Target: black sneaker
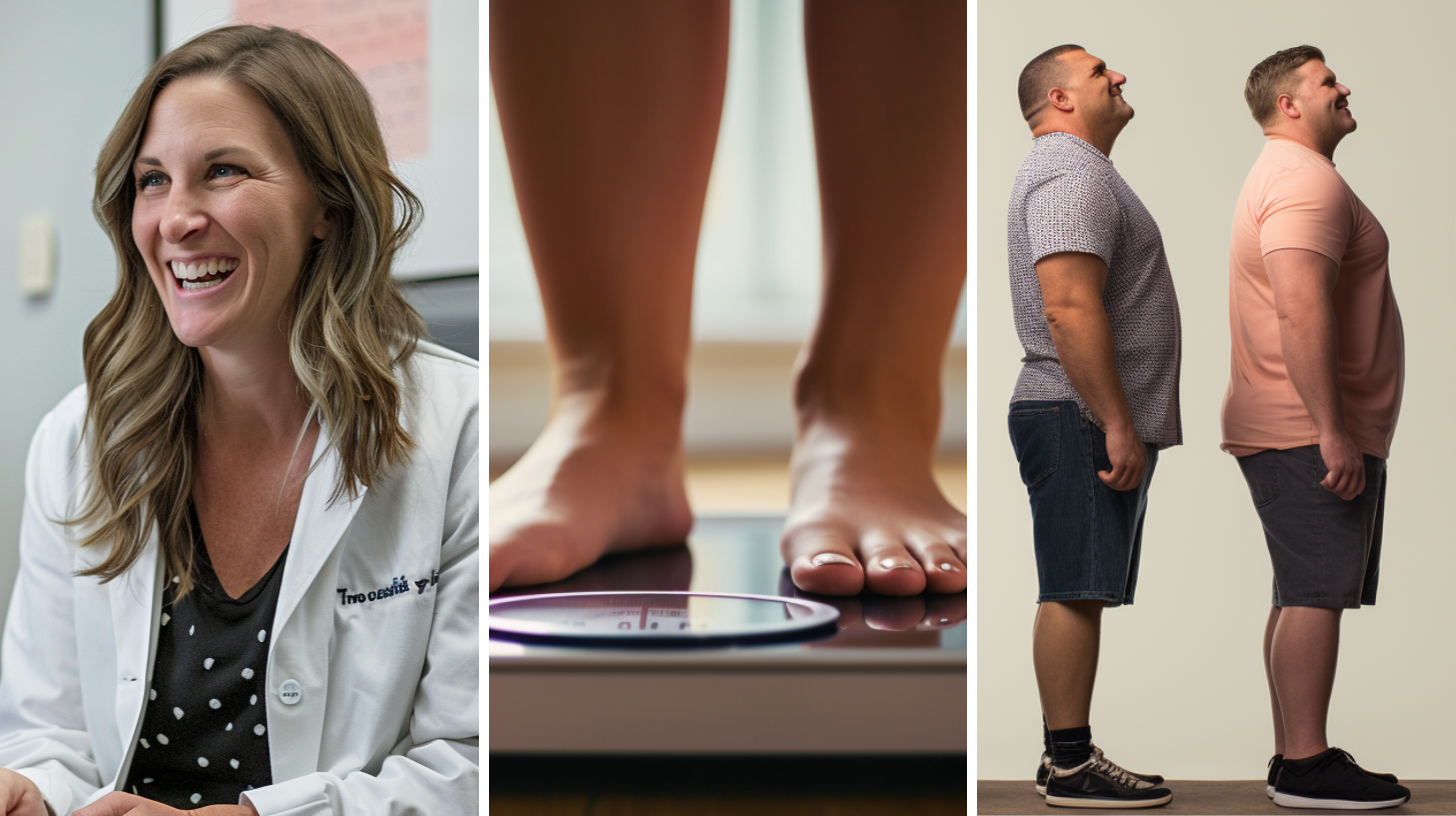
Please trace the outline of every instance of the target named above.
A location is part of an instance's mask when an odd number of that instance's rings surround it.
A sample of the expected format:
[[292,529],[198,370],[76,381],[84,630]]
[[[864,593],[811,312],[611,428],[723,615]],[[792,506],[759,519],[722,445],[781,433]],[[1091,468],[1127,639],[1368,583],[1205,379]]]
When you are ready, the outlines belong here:
[[[1283,754],[1275,754],[1268,763],[1269,770],[1266,787],[1266,794],[1271,800],[1274,796],[1278,774],[1283,762]],[[1391,784],[1397,784],[1400,780],[1393,774],[1372,772],[1366,769],[1360,768],[1363,772],[1375,778]],[[1344,752],[1349,761],[1359,767],[1355,760],[1348,752]]]
[[1378,777],[1361,769],[1346,752],[1337,748],[1332,748],[1304,760],[1284,760],[1279,763],[1273,798],[1275,804],[1283,807],[1361,810],[1395,807],[1409,800],[1410,792],[1407,788],[1386,780],[1388,773]]
[[[1047,781],[1052,761],[1050,753],[1044,751],[1035,778],[1035,786],[1038,794],[1045,796],[1047,792]],[[1120,767],[1109,761],[1109,763],[1137,781],[1136,786],[1140,788],[1151,788],[1163,783],[1164,777],[1154,774],[1145,774],[1129,771]],[[1104,758],[1103,750],[1092,744],[1091,748],[1093,757]],[[1272,797],[1272,787],[1269,795]]]
[[1172,792],[1162,787],[1139,787],[1148,783],[1108,760],[1098,750],[1085,763],[1069,769],[1049,765],[1046,786],[1046,803],[1054,806],[1100,808],[1138,808],[1163,806],[1172,800]]

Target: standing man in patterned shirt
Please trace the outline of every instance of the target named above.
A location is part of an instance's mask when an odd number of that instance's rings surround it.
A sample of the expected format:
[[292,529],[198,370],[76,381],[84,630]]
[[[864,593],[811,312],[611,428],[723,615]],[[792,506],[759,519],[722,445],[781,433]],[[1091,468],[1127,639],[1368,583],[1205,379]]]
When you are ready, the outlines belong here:
[[1235,209],[1230,260],[1231,379],[1222,410],[1223,449],[1237,456],[1263,527],[1274,573],[1272,605],[1265,632],[1264,654],[1274,722],[1275,754],[1269,765],[1268,794],[1281,806],[1356,809],[1390,808],[1408,801],[1409,793],[1391,774],[1368,774],[1345,752],[1327,744],[1326,720],[1334,681],[1342,610],[1376,602],[1388,454],[1399,411],[1404,379],[1403,331],[1388,272],[1388,240],[1380,224],[1340,176],[1332,160],[1335,148],[1357,125],[1348,105],[1349,88],[1337,82],[1318,48],[1301,46],[1276,53],[1253,68],[1244,95],[1267,140],[1242,189]]
[[1039,592],[1032,653],[1044,717],[1044,753],[1036,787],[1056,806],[1153,807],[1172,800],[1160,776],[1133,774],[1106,759],[1091,742],[1090,704],[1097,665],[1102,607],[1133,603],[1148,490],[1160,450],[1182,442],[1178,395],[1181,332],[1177,300],[1158,225],[1107,158],[1117,137],[1134,112],[1121,93],[1126,78],[1077,45],[1063,45],[1037,56],[1022,72],[1018,86],[1021,108],[1036,140],[1015,181],[1008,214],[1008,254],[1015,321],[1025,354],[1010,406],[1009,429],[1031,505]]

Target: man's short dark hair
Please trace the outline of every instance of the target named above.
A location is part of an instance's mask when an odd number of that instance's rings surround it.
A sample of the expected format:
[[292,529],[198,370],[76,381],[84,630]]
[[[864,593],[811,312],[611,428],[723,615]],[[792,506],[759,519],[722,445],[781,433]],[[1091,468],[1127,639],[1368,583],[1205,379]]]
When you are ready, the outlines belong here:
[[1288,93],[1293,89],[1295,72],[1306,63],[1313,60],[1325,61],[1321,49],[1308,45],[1302,45],[1282,50],[1268,57],[1255,66],[1247,78],[1244,95],[1254,119],[1264,128],[1274,122],[1278,113],[1278,98],[1281,94]]
[[1018,82],[1018,93],[1021,111],[1023,118],[1030,122],[1033,116],[1046,102],[1047,93],[1066,79],[1065,69],[1059,61],[1059,56],[1072,51],[1085,51],[1083,47],[1073,44],[1064,44],[1052,48],[1037,56],[1027,64],[1021,73]]

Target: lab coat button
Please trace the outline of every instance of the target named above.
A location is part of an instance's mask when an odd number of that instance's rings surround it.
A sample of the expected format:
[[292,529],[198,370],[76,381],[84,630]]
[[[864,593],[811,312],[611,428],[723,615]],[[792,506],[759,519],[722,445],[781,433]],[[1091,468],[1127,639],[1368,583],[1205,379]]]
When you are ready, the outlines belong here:
[[302,698],[302,689],[300,684],[296,680],[290,679],[285,681],[279,686],[278,693],[282,702],[287,705],[294,705],[300,702]]

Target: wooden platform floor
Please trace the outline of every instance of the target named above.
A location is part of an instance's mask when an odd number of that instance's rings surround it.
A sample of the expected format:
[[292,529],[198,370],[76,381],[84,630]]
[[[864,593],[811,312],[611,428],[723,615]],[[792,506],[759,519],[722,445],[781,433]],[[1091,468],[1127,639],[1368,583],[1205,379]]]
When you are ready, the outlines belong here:
[[[1349,814],[1355,811],[1290,809],[1278,807],[1266,797],[1264,781],[1171,781],[1165,784],[1174,794],[1173,800],[1165,807],[1138,810],[1065,808],[1048,806],[1036,792],[1032,780],[1020,781],[977,781],[976,812],[982,814],[1109,814],[1138,813],[1159,816],[1177,814],[1241,814],[1245,816],[1272,814],[1295,816],[1302,814]],[[1401,781],[1412,791],[1412,800],[1400,807],[1366,812],[1396,816],[1407,814],[1456,814],[1456,780]]]

